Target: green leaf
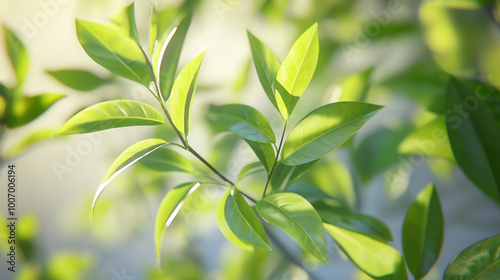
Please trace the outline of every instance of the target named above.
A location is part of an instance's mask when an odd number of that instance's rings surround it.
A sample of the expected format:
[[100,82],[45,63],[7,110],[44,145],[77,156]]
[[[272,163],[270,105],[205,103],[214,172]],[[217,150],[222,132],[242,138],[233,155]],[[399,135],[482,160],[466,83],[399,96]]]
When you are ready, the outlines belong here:
[[[303,197],[312,204],[316,203],[323,200],[336,200],[336,198],[332,197],[316,186],[306,182],[298,182],[289,186],[286,191],[288,192],[295,193]],[[317,209],[316,206],[315,209]]]
[[382,241],[375,239],[363,234],[334,225],[325,223],[324,225],[335,241],[351,261],[355,265],[366,274],[375,279],[392,280],[404,280],[408,279],[405,264],[403,258],[399,252],[389,245]]
[[190,14],[184,17],[176,28],[172,31],[170,39],[166,39],[163,43],[160,54],[161,57],[158,63],[160,67],[158,71],[160,90],[163,96],[164,100],[168,100],[171,93],[178,64],[181,52],[185,38],[191,22],[192,15]]
[[77,35],[81,45],[89,56],[96,62],[113,73],[148,86],[152,79],[151,73],[145,56],[139,45],[131,38],[125,35],[120,31],[104,25],[78,19],[76,21]]
[[301,120],[295,126],[290,132],[284,144],[281,157],[284,164],[291,165],[296,165],[303,164],[318,159],[332,151],[349,139],[353,135],[382,107],[375,105],[365,103],[353,102],[339,102],[325,105],[312,111]]
[[298,179],[312,167],[317,161],[317,160],[300,165],[290,166],[286,165],[280,162],[276,166],[270,181],[273,193],[282,190],[286,190],[288,186]]
[[48,109],[56,102],[66,96],[62,94],[42,94],[35,96],[29,97],[21,96],[13,101],[10,108],[6,113],[5,120],[6,125],[11,128],[22,126],[34,120],[44,113]]
[[238,181],[239,181],[246,177],[252,174],[263,170],[263,164],[262,166],[261,162],[254,162],[244,166],[240,171],[238,175]]
[[12,32],[9,28],[3,26],[3,29],[7,51],[11,64],[14,69],[17,80],[17,87],[19,88],[23,83],[25,79],[26,75],[28,71],[29,61],[28,55],[24,45],[17,35]]
[[248,83],[250,70],[251,62],[247,61],[244,65],[243,67],[232,83],[231,87],[233,92],[237,93],[241,92]]
[[243,140],[249,145],[265,168],[268,174],[269,174],[275,160],[275,152],[271,143],[266,143],[250,141],[245,139]]
[[94,207],[97,200],[100,195],[109,183],[117,176],[127,168],[146,156],[168,143],[161,139],[151,138],[153,139],[149,139],[143,140],[134,144],[129,147],[119,155],[117,159],[114,161],[96,192],[92,203],[91,212],[91,217],[92,219]]
[[287,56],[279,68],[277,73],[275,85],[276,93],[276,99],[279,110],[283,118],[287,121],[296,104],[309,84],[317,65],[319,52],[318,28],[316,22],[315,24],[302,34],[294,44]]
[[456,9],[471,10],[480,9],[489,6],[494,5],[495,1],[496,0],[436,0],[432,2],[443,7],[444,7]]
[[228,104],[230,105],[216,106],[212,106],[211,111],[215,121],[224,125],[229,130],[239,136],[247,140],[253,141],[255,142],[274,143],[276,140],[273,130],[263,115],[259,111],[252,107],[241,104]]
[[230,196],[232,190],[228,189],[223,196],[219,202],[217,208],[217,221],[220,229],[224,236],[235,245],[239,247],[244,250],[253,251],[254,247],[241,239],[232,232],[227,222],[226,217],[225,210],[228,199],[232,199],[232,196]]
[[404,254],[408,267],[413,275],[417,279],[422,279],[435,263],[440,253],[443,240],[444,220],[439,198],[435,188],[434,184],[429,184],[426,188],[422,190],[410,207],[406,215],[403,226],[402,237],[402,241]]
[[120,12],[113,16],[110,23],[111,26],[119,30],[125,35],[132,39],[140,46],[139,36],[136,25],[135,17],[135,13],[134,2],[133,2]]
[[500,143],[500,129],[492,115],[485,104],[468,88],[461,82],[455,78],[451,78],[447,92],[447,111],[445,112],[446,126],[452,150],[457,163],[471,181],[493,199],[500,203],[500,148],[497,143]]
[[339,82],[339,87],[340,85],[342,91],[340,96],[339,101],[353,101],[366,102],[368,93],[370,86],[370,82],[369,82],[371,75],[373,71],[373,67],[366,70],[358,73],[356,73],[351,75],[344,78]]
[[19,155],[35,144],[48,139],[52,138],[53,136],[56,132],[56,130],[50,129],[46,129],[44,130],[40,130],[32,133],[28,136],[18,143],[13,147],[6,150],[4,156],[6,158],[11,158]]
[[443,158],[451,161],[455,161],[448,137],[445,120],[443,116],[438,116],[432,121],[422,126],[417,128],[408,135],[406,137],[398,146],[398,152],[401,154],[421,154]]
[[500,235],[496,235],[494,236],[476,243],[462,251],[459,255],[454,258],[446,270],[443,280],[492,280],[497,279],[500,272]]
[[101,78],[90,72],[81,70],[66,69],[68,70],[47,71],[48,74],[66,86],[76,90],[83,91],[90,91],[95,89],[109,82],[111,79],[105,79]]
[[130,100],[112,100],[95,104],[82,110],[69,119],[59,130],[58,134],[72,134],[94,132],[114,128],[130,126],[155,125],[164,124],[163,116],[155,109],[146,103]]
[[252,56],[259,80],[268,98],[276,109],[279,110],[278,106],[276,102],[275,91],[275,85],[276,78],[280,64],[278,60],[275,55],[270,48],[249,32],[247,32],[251,48]]
[[205,52],[203,52],[187,64],[181,71],[173,84],[170,102],[170,112],[174,126],[182,133],[187,136],[189,130],[190,114],[194,94],[197,82],[197,79],[201,63]]
[[327,251],[326,238],[323,225],[320,217],[313,207],[306,199],[295,193],[278,193],[267,196],[256,204],[257,211],[266,221],[278,227],[290,236],[298,245],[324,263],[327,264]]
[[161,263],[161,251],[162,241],[164,234],[166,230],[171,224],[179,212],[186,198],[190,196],[193,192],[197,190],[201,183],[184,183],[170,190],[163,199],[161,203],[156,216],[155,227],[155,245],[157,253],[158,263]]
[[251,245],[269,250],[270,252],[271,248],[263,227],[253,209],[248,205],[243,196],[238,190],[233,188],[231,191],[231,197],[226,200],[224,212],[227,224],[232,232],[239,239]]
[[162,172],[178,172],[193,173],[194,169],[191,162],[175,151],[170,149],[162,148],[155,151],[139,162],[151,169]]
[[388,242],[393,240],[390,229],[381,221],[373,217],[359,213],[355,213],[341,208],[331,207],[321,207],[317,209],[318,213],[324,222],[333,225],[355,232],[363,234],[375,239],[385,242]]

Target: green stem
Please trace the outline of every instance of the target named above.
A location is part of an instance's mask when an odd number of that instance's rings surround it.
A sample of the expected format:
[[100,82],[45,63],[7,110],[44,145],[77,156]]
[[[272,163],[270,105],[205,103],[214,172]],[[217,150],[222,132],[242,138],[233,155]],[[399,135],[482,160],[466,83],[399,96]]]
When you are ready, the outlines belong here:
[[286,127],[286,121],[284,124],[282,133],[279,145],[275,159],[275,160],[272,167],[266,182],[262,197],[263,198],[265,197],[267,189],[276,166],[279,158],[283,143]]

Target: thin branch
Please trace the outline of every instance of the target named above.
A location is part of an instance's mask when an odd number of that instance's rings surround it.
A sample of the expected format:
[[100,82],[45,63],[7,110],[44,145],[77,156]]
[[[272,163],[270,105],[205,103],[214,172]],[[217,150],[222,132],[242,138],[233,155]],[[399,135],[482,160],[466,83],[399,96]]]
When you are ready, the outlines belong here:
[[266,182],[262,197],[263,198],[265,197],[267,189],[276,166],[279,158],[283,143],[286,127],[286,123],[284,123],[283,129],[279,145],[275,159],[275,160],[272,167]]

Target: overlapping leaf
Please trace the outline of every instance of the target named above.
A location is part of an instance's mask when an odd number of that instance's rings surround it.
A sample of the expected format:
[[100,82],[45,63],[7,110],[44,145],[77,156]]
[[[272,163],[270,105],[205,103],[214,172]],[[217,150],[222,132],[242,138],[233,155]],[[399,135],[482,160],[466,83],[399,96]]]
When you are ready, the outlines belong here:
[[132,39],[139,45],[140,45],[139,37],[136,25],[135,18],[135,2],[133,2],[124,9],[112,17],[110,25],[116,28]]
[[228,199],[232,199],[231,193],[231,189],[228,189],[223,196],[219,202],[217,209],[217,221],[220,229],[224,236],[235,245],[239,247],[244,250],[253,251],[254,247],[247,242],[241,239],[233,233],[229,226],[227,221],[225,212],[226,204]]
[[274,163],[275,157],[275,152],[271,143],[266,143],[250,141],[245,139],[245,142],[248,144],[265,168],[268,174],[269,174]]
[[272,188],[272,192],[277,192],[280,190],[286,190],[292,183],[298,179],[310,169],[318,160],[313,161],[301,165],[289,166],[282,163],[278,163],[275,168],[271,177],[270,183]]
[[141,163],[151,169],[162,172],[181,172],[190,173],[194,171],[193,166],[190,161],[185,158],[177,152],[173,150],[165,148],[162,148],[155,151],[148,156],[141,160]]

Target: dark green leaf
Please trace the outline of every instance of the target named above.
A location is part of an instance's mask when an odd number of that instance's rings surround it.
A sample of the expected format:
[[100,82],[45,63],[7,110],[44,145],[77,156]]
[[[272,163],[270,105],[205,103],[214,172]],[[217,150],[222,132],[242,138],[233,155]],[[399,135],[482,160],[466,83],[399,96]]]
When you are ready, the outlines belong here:
[[455,257],[446,270],[444,277],[444,280],[493,280],[497,279],[500,272],[500,235],[496,235],[494,236],[476,243],[462,251],[459,255]]
[[62,98],[66,96],[62,94],[42,94],[37,96],[27,97],[21,96],[17,99],[13,100],[7,113],[5,117],[5,122],[8,127],[13,128],[21,126],[26,124],[36,119],[41,115],[56,102]]
[[311,168],[318,160],[314,160],[314,161],[299,165],[291,166],[286,165],[282,163],[278,163],[276,166],[270,181],[271,186],[273,192],[277,192],[280,190],[286,190],[289,185],[290,185],[299,178]]
[[403,225],[402,240],[404,254],[408,267],[413,275],[417,279],[422,279],[435,263],[440,253],[443,241],[444,221],[439,198],[435,188],[434,184],[429,184],[426,188],[422,190],[407,212]]
[[3,29],[7,51],[11,64],[14,69],[17,80],[17,87],[20,87],[23,83],[27,74],[29,61],[27,52],[24,45],[18,37],[11,30],[4,26],[3,25]]
[[224,236],[235,245],[239,247],[244,250],[253,251],[254,247],[247,242],[242,240],[231,231],[227,222],[226,218],[225,209],[228,199],[232,199],[231,193],[232,189],[228,189],[223,196],[219,202],[217,209],[217,221],[220,229]]
[[162,239],[166,229],[170,226],[176,216],[179,212],[186,198],[194,192],[200,185],[200,183],[184,183],[170,190],[163,199],[161,203],[156,216],[155,229],[155,245],[157,253],[158,263],[161,263],[161,251]]
[[155,151],[148,156],[141,160],[141,163],[151,169],[162,172],[181,172],[190,173],[194,171],[194,169],[191,162],[175,151],[170,149],[162,148]]
[[138,33],[135,20],[135,13],[134,2],[133,2],[124,9],[124,10],[116,14],[111,20],[110,25],[116,28],[121,31],[127,36],[134,40],[139,46],[140,44]]
[[407,280],[408,278],[404,261],[400,253],[394,248],[382,241],[370,237],[366,235],[337,226],[324,223],[324,226],[342,250],[355,266],[371,277],[377,280]]
[[313,207],[306,199],[295,193],[278,193],[267,196],[263,199],[257,202],[256,207],[259,214],[268,222],[278,227],[286,233],[300,246],[306,251],[327,265],[327,249],[325,232],[322,223],[321,219],[316,211]]
[[492,115],[485,104],[468,88],[461,82],[455,78],[451,78],[448,88],[447,95],[447,110],[445,113],[446,125],[449,138],[455,159],[458,164],[471,181],[475,184],[495,201],[500,202],[500,148],[498,144],[500,141],[500,129]]
[[147,87],[152,80],[151,72],[145,56],[139,45],[135,41],[118,30],[104,25],[78,19],[76,21],[77,35],[80,43],[89,56],[96,62],[113,73],[143,84]]
[[227,200],[224,208],[225,212],[226,221],[230,229],[237,237],[239,239],[251,245],[269,250],[272,250],[263,227],[253,209],[248,205],[243,196],[238,190],[233,188],[231,191],[231,196]]
[[263,115],[254,108],[246,105],[238,104],[228,104],[230,105],[214,106],[211,109],[212,114],[216,122],[223,124],[228,130],[245,139],[250,141],[267,143],[272,142],[273,144],[276,140],[273,130]]
[[205,52],[203,52],[187,64],[181,71],[177,77],[173,85],[170,103],[170,112],[174,126],[183,134],[187,136],[189,129],[190,115],[192,104],[197,82],[197,79],[201,63]]
[[68,69],[69,70],[47,71],[47,73],[64,85],[76,90],[83,91],[90,91],[95,89],[101,86],[110,81],[110,79],[104,79],[99,77],[94,74],[87,71],[82,70],[78,70]]
[[279,68],[277,73],[275,85],[276,93],[276,101],[280,112],[283,118],[287,121],[296,104],[309,84],[316,68],[319,54],[318,30],[317,23],[316,23],[303,33],[294,44],[287,56]]
[[269,174],[270,171],[274,163],[275,159],[275,152],[271,143],[266,143],[250,141],[245,139],[245,142],[249,145],[265,168],[268,174]]
[[281,156],[283,163],[290,165],[300,165],[318,159],[332,151],[349,139],[353,135],[382,107],[375,105],[365,103],[353,102],[340,102],[336,103],[328,104],[316,109],[303,118],[290,132],[284,144]]
[[155,125],[164,124],[163,116],[155,109],[146,103],[130,100],[112,100],[95,104],[82,110],[69,119],[59,130],[58,134],[72,134],[94,132],[114,128],[130,126],[149,125]]

